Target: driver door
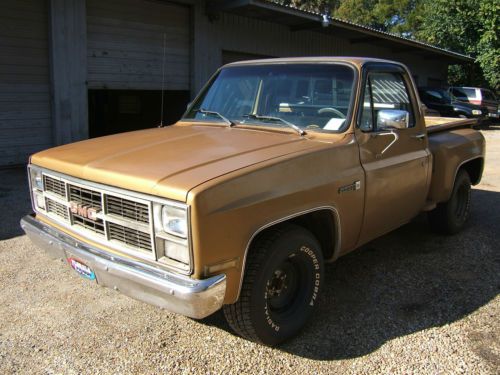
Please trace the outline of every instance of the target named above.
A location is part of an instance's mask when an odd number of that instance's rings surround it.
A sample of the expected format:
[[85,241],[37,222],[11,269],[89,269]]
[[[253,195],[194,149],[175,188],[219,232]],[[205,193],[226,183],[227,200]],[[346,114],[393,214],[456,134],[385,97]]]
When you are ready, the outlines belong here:
[[425,205],[428,189],[431,156],[428,150],[424,120],[420,113],[415,111],[417,101],[414,92],[409,89],[411,82],[405,70],[396,65],[386,64],[369,68],[364,75],[364,88],[358,116],[358,124],[355,134],[359,146],[361,163],[365,173],[365,211],[359,243],[364,243],[396,228],[407,222],[417,215]]

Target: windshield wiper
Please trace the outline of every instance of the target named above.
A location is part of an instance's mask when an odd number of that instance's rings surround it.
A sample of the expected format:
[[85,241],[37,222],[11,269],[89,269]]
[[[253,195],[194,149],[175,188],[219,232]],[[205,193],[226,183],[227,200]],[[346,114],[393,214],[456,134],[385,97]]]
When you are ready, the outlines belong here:
[[245,117],[252,119],[263,120],[278,121],[288,126],[296,131],[302,136],[307,134],[305,131],[296,125],[283,119],[279,117],[269,116],[265,116],[249,113],[251,114],[246,114],[242,116]]
[[196,112],[198,112],[204,114],[213,115],[217,116],[225,122],[231,127],[235,125],[235,123],[224,116],[218,112],[214,111],[206,110],[202,108],[198,109],[193,111]]

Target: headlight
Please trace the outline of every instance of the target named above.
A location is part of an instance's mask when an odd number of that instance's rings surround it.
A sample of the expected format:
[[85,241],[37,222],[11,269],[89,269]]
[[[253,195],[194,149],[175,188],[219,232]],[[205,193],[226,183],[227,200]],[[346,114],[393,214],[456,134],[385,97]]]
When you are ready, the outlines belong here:
[[174,206],[166,205],[162,207],[161,219],[163,230],[168,233],[174,234],[183,238],[187,238],[187,230],[188,226],[187,219],[187,213],[185,208],[178,207]]
[[168,204],[158,204],[154,203],[154,212],[155,232],[157,247],[159,251],[159,261],[164,262],[188,272],[190,266],[190,250],[188,234],[188,226],[189,228],[187,207],[179,205]]
[[43,190],[43,181],[42,174],[41,170],[40,170],[36,168],[30,167],[29,172],[30,170],[30,176],[31,184],[32,188],[35,188],[41,191]]
[[472,112],[473,115],[481,115],[482,113],[482,111],[477,109],[473,109]]

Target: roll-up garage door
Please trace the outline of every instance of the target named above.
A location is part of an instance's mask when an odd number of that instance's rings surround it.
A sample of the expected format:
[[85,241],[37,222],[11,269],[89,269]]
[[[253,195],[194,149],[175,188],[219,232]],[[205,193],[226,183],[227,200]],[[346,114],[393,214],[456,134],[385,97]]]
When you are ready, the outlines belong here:
[[160,90],[162,85],[162,63],[165,68],[164,86],[166,90],[189,90],[190,15],[188,7],[161,1],[137,0],[87,0],[88,64],[88,89],[137,90]]
[[52,142],[50,99],[48,44],[48,14],[46,1],[39,0],[2,1],[0,16],[0,166],[6,166],[26,163],[30,154],[51,146]]

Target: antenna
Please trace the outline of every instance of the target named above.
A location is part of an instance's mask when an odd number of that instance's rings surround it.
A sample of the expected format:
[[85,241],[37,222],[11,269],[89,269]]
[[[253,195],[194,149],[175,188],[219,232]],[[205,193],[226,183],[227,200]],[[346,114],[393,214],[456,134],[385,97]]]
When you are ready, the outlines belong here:
[[160,119],[160,123],[159,127],[163,127],[164,126],[163,122],[164,104],[164,91],[165,71],[165,60],[166,40],[166,34],[164,31],[163,36],[163,48],[162,69],[162,74],[161,95],[161,108]]

